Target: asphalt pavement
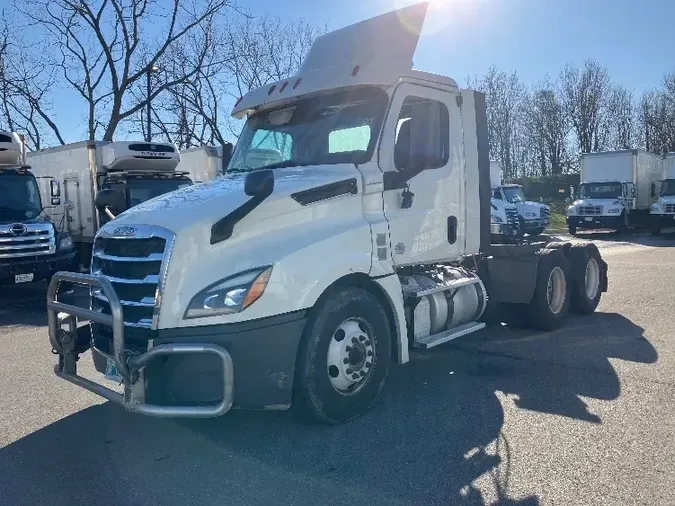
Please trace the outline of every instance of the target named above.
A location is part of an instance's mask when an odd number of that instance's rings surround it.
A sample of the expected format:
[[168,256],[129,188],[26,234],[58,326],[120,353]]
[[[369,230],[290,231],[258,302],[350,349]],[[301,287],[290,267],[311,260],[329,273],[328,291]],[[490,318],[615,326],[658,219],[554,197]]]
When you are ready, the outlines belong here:
[[[550,504],[575,505],[675,505],[675,339],[672,335],[675,279],[675,237],[596,235],[582,237],[596,240],[609,265],[610,285],[595,316],[570,317],[568,326],[549,334],[496,326],[425,352],[413,352],[410,363],[393,369],[382,400],[367,415],[336,428],[300,422],[292,412],[233,412],[213,420],[169,421],[128,414],[115,405],[54,377],[46,327],[43,286],[2,287],[0,300],[0,504],[55,505],[242,504],[525,505]],[[90,361],[85,357],[79,369],[95,377]]]

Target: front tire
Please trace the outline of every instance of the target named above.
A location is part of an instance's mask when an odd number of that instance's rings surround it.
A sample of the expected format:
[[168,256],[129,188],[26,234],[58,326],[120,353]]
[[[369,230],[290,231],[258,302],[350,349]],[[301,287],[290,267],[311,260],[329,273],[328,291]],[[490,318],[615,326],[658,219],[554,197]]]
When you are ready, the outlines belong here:
[[299,352],[295,378],[294,407],[304,415],[324,423],[335,424],[347,421],[364,413],[376,402],[385,384],[391,362],[391,330],[385,310],[375,296],[363,288],[347,287],[338,287],[331,290],[313,310],[304,332]]
[[629,230],[629,222],[628,215],[626,211],[622,211],[622,213],[620,217],[619,226],[617,230],[618,234],[624,234],[628,232]]
[[569,234],[572,236],[576,236],[577,232],[577,229],[575,225],[569,224],[568,227]]
[[555,330],[561,326],[568,311],[570,299],[569,281],[570,277],[570,265],[563,252],[557,249],[544,249],[539,254],[535,291],[532,299],[525,311],[527,326],[534,329],[546,331]]

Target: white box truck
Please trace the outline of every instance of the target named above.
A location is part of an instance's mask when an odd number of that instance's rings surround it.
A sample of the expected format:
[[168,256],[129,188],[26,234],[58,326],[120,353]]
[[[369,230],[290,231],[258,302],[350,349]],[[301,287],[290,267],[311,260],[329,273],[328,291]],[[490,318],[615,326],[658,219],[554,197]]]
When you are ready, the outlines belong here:
[[658,195],[658,200],[651,206],[650,213],[650,227],[654,235],[660,234],[662,229],[675,227],[675,152],[664,154],[662,164],[662,179],[658,184],[654,184],[653,193]]
[[191,180],[185,174],[176,171],[181,155],[174,145],[166,143],[150,143],[139,141],[84,141],[29,153],[27,159],[34,173],[38,176],[51,177],[61,189],[65,199],[73,204],[73,209],[67,209],[61,204],[47,210],[54,221],[65,220],[66,230],[70,232],[80,255],[80,262],[87,267],[89,261],[91,246],[99,227],[116,215],[140,203],[160,195],[191,184]]
[[[50,344],[58,354],[56,375],[138,413],[171,417],[207,417],[223,415],[232,407],[282,410],[292,406],[322,422],[339,423],[367,411],[380,395],[392,365],[409,362],[409,347],[425,349],[483,330],[486,307],[521,315],[524,324],[547,331],[563,325],[569,308],[581,314],[592,314],[607,286],[607,267],[594,244],[494,245],[490,244],[490,176],[485,95],[458,87],[453,78],[412,70],[412,59],[428,4],[418,4],[318,37],[296,76],[248,92],[233,108],[235,118],[248,117],[228,169],[231,175],[184,189],[136,206],[106,225],[97,234],[91,275],[60,272],[50,285],[47,298]],[[77,357],[90,349],[97,371],[124,384],[124,394],[77,374]],[[91,310],[59,301],[60,281],[92,286]],[[277,160],[259,167],[260,149]]]
[[229,143],[223,146],[202,146],[184,149],[180,153],[181,158],[176,171],[187,173],[192,181],[196,184],[208,181],[218,176],[223,175],[231,157],[233,145]]
[[[45,213],[45,208],[54,205],[62,205],[57,185],[48,184],[52,191],[45,202],[41,199],[38,182],[30,167],[26,165],[26,149],[22,137],[14,132],[0,131],[0,285],[6,285],[35,282],[51,278],[54,273],[60,270],[72,269],[75,252],[70,234],[53,223]],[[46,183],[55,183],[52,179]]]
[[522,186],[518,184],[504,184],[502,181],[502,174],[501,167],[498,161],[490,161],[492,197],[494,202],[499,201],[504,202],[516,207],[521,234],[527,234],[532,237],[540,235],[550,224],[550,207],[542,203],[527,201]]
[[658,155],[640,150],[621,150],[582,154],[579,194],[579,199],[569,206],[567,213],[567,222],[570,234],[575,235],[578,229],[608,229],[625,232],[633,225],[646,225],[649,217],[649,211],[656,198],[653,185],[661,178],[662,168],[662,158]]

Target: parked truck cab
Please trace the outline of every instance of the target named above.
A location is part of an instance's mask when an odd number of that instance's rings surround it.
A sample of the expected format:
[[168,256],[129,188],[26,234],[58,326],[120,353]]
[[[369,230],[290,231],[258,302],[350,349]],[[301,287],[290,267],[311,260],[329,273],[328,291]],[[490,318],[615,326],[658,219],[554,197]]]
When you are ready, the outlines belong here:
[[[255,409],[285,409],[291,406],[325,423],[339,423],[365,412],[380,395],[392,364],[409,362],[409,348],[426,349],[484,329],[486,308],[505,304],[521,314],[527,326],[548,330],[561,326],[569,307],[585,315],[594,311],[607,284],[606,267],[596,247],[561,243],[547,247],[490,244],[490,188],[487,119],[484,94],[459,88],[453,79],[412,69],[412,59],[428,5],[418,4],[318,37],[296,76],[250,91],[235,104],[233,117],[247,119],[225,177],[182,189],[131,208],[101,228],[95,240],[91,275],[62,273],[51,283],[48,298],[50,343],[58,353],[56,375],[137,412],[156,416],[204,417],[224,415],[232,406]],[[123,395],[77,374],[77,357],[90,348],[97,371],[125,385]],[[59,301],[59,281],[82,283],[92,287],[91,308],[78,308]]]
[[527,201],[522,186],[517,184],[502,184],[501,167],[498,161],[490,161],[490,171],[493,203],[498,200],[514,206],[516,211],[520,234],[528,234],[531,236],[539,236],[550,224],[550,209],[547,205],[536,202]]
[[[33,282],[49,279],[56,271],[71,269],[75,252],[70,234],[57,228],[45,215],[37,181],[29,167],[25,165],[25,146],[18,133],[1,131],[0,136],[0,285],[4,285]],[[60,203],[60,196],[52,196],[50,202]]]
[[662,229],[675,227],[675,153],[668,153],[663,156],[662,176],[662,180],[653,184],[652,194],[658,197],[657,201],[650,207],[650,227],[653,235],[660,235]]

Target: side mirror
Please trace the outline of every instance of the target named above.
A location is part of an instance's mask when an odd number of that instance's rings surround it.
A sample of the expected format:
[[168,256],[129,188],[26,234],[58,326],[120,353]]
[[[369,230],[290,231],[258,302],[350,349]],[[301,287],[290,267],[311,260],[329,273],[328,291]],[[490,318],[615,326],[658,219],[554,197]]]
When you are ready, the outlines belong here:
[[652,182],[651,185],[651,197],[654,198],[656,197],[656,186],[655,182]]
[[95,205],[97,209],[102,210],[106,208],[109,208],[117,213],[121,212],[125,208],[124,195],[112,189],[103,189],[98,192],[95,199]]
[[[50,193],[52,198],[60,197],[60,184],[58,180],[54,179],[50,180]],[[54,204],[57,205],[59,204]]]
[[271,194],[274,188],[274,173],[270,170],[250,171],[246,176],[244,186],[244,190],[246,195],[253,197],[265,198]]
[[51,205],[54,206],[58,206],[61,204],[61,200],[60,197],[51,197]]
[[631,197],[634,198],[635,198],[636,193],[635,186],[633,185],[631,185]]
[[75,207],[74,203],[72,201],[68,200],[66,200],[63,205],[64,205],[64,209],[67,211],[70,211],[74,209]]
[[543,203],[543,197],[540,197],[539,200],[540,203]]

